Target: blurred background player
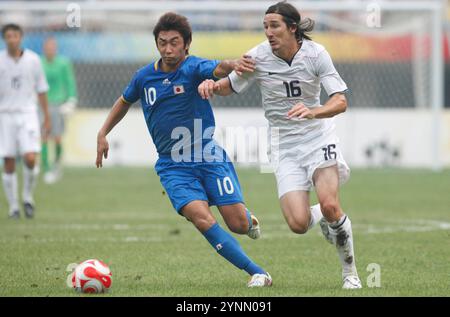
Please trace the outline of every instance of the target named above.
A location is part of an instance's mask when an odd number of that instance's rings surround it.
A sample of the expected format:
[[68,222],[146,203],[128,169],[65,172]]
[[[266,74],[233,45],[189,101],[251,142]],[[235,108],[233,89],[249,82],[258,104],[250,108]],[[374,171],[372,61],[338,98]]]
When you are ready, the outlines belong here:
[[[55,38],[51,37],[45,40],[43,47],[44,56],[41,57],[42,63],[49,86],[48,96],[49,108],[52,124],[52,128],[48,138],[43,138],[42,143],[41,160],[44,173],[44,182],[50,184],[59,180],[62,175],[61,165],[61,161],[63,150],[62,139],[65,125],[64,121],[65,117],[73,112],[76,106],[77,100],[77,92],[75,78],[72,63],[66,58],[57,54],[57,42]],[[48,144],[51,139],[55,142],[54,161],[52,165],[49,156]]]
[[30,50],[21,48],[21,44],[23,36],[23,29],[17,24],[8,24],[2,27],[2,37],[6,44],[7,49],[0,52],[0,155],[4,161],[3,173],[2,177],[3,187],[9,206],[9,217],[14,218],[20,218],[18,192],[18,185],[16,171],[16,158],[18,154],[22,156],[24,161],[23,176],[23,189],[22,196],[24,211],[27,218],[32,218],[34,214],[35,204],[33,197],[33,193],[40,168],[36,164],[37,157],[41,147],[39,120],[36,101],[40,104],[43,114],[43,129],[44,137],[51,127],[46,94],[48,86],[39,56]]
[[[193,33],[186,17],[172,13],[167,13],[160,18],[154,29],[154,36],[161,59],[138,70],[120,98],[116,101],[97,138],[97,167],[102,167],[102,157],[107,158],[109,146],[105,137],[125,115],[132,104],[140,100],[148,128],[159,155],[155,168],[174,208],[197,228],[218,253],[238,268],[246,271],[251,277],[247,287],[260,287],[269,286],[273,283],[270,275],[247,256],[236,239],[220,227],[208,205],[216,205],[230,230],[239,234],[245,234],[254,239],[259,237],[259,225],[256,219],[244,205],[239,182],[233,166],[223,149],[212,140],[215,124],[211,104],[198,95],[197,88],[201,81],[210,78],[227,76],[235,67],[240,71],[249,71],[253,66],[244,61],[225,61],[208,60],[188,55]],[[181,158],[177,146],[183,144]],[[182,139],[176,131],[182,131]]]
[[[315,23],[309,19],[302,20],[296,8],[285,2],[280,2],[268,8],[264,18],[264,26],[267,40],[249,51],[248,55],[256,61],[256,71],[239,76],[234,72],[229,76],[216,82],[208,80],[199,85],[199,93],[207,99],[214,93],[223,96],[242,92],[253,83],[257,83],[261,91],[265,115],[269,122],[270,129],[269,133],[278,133],[278,138],[271,137],[272,143],[275,138],[277,144],[271,144],[273,162],[281,207],[286,221],[293,233],[304,234],[319,221],[324,234],[328,241],[336,245],[342,267],[343,289],[361,288],[361,283],[356,270],[351,223],[349,218],[343,213],[339,199],[339,185],[348,180],[350,171],[341,153],[332,117],[346,110],[347,104],[345,93],[347,86],[337,72],[328,53],[323,46],[312,41],[306,33],[312,31]],[[330,97],[324,105],[320,105],[321,83]],[[310,192],[314,186],[319,204],[310,207]]]

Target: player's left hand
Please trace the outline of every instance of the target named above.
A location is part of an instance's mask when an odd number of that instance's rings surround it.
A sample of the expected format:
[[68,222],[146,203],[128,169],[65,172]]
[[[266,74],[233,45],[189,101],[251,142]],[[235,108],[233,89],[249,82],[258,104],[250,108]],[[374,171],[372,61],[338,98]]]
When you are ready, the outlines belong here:
[[256,67],[256,63],[254,59],[251,56],[247,55],[243,55],[237,62],[234,68],[234,72],[235,71],[237,75],[242,76],[244,72],[245,73],[251,73],[255,71]]
[[214,96],[214,92],[220,90],[220,85],[215,82],[214,80],[208,79],[204,81],[198,86],[198,92],[203,99],[209,99],[209,98]]
[[307,108],[303,103],[299,103],[295,105],[288,112],[288,119],[295,119],[293,118],[300,119],[313,119],[316,117],[315,116],[311,109]]
[[59,110],[59,112],[63,115],[69,115],[73,113],[76,107],[76,102],[72,101],[73,100],[69,100],[64,103],[60,105]]

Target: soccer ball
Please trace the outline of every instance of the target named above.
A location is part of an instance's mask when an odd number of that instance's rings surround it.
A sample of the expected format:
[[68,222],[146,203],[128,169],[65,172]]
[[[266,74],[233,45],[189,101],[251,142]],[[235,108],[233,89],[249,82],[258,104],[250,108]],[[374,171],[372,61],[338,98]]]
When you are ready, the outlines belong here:
[[91,259],[83,262],[77,265],[74,270],[72,274],[72,285],[75,290],[79,292],[86,293],[101,293],[105,292],[109,290],[112,284],[112,274],[109,268],[106,264],[99,260],[95,259]]

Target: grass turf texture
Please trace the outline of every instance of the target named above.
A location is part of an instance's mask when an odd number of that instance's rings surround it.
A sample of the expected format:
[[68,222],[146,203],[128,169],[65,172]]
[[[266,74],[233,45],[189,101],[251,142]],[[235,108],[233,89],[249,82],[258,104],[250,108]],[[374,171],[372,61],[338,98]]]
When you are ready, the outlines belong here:
[[[305,235],[296,235],[290,232],[279,209],[274,176],[253,170],[238,170],[247,205],[261,219],[263,238],[254,241],[245,236],[237,237],[250,257],[270,272],[274,280],[274,287],[261,289],[246,289],[248,277],[245,272],[236,269],[216,253],[192,225],[174,212],[152,168],[107,168],[99,170],[92,168],[67,168],[62,182],[49,187],[41,182],[36,190],[37,212],[35,220],[21,219],[17,221],[6,218],[6,202],[2,192],[0,196],[0,296],[81,296],[66,286],[66,265],[94,257],[106,261],[113,273],[113,287],[106,296],[448,296],[450,265],[450,212],[450,171],[435,173],[424,171],[382,170],[355,170],[349,183],[340,189],[343,208],[353,222],[357,265],[364,289],[355,291],[341,291],[341,269],[335,249],[323,239],[318,226]],[[372,262],[381,266],[381,288],[367,288],[367,279],[371,273],[365,269]],[[217,209],[213,206],[213,211],[223,225]]]

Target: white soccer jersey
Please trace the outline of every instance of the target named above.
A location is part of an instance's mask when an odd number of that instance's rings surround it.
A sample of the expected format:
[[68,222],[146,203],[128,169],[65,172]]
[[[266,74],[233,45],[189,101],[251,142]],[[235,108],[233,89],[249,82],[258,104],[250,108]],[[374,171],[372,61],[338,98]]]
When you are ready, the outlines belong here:
[[304,40],[300,49],[294,57],[290,65],[285,61],[273,54],[268,40],[250,50],[247,54],[256,60],[256,71],[238,76],[234,71],[228,76],[233,90],[237,93],[242,92],[254,82],[259,86],[262,96],[262,103],[266,118],[268,119],[270,128],[278,128],[279,136],[279,149],[281,154],[294,150],[298,158],[305,156],[310,152],[323,145],[323,139],[334,134],[334,128],[333,119],[291,120],[287,118],[288,111],[296,104],[301,102],[308,108],[320,107],[320,92],[322,84],[329,96],[335,93],[347,90],[347,86],[337,72],[328,53],[323,46],[309,40]]
[[6,50],[0,51],[0,113],[4,112],[13,113],[27,113],[37,111],[37,93],[42,93],[48,91],[48,85],[39,56],[35,53],[26,49],[18,60],[13,59]]

